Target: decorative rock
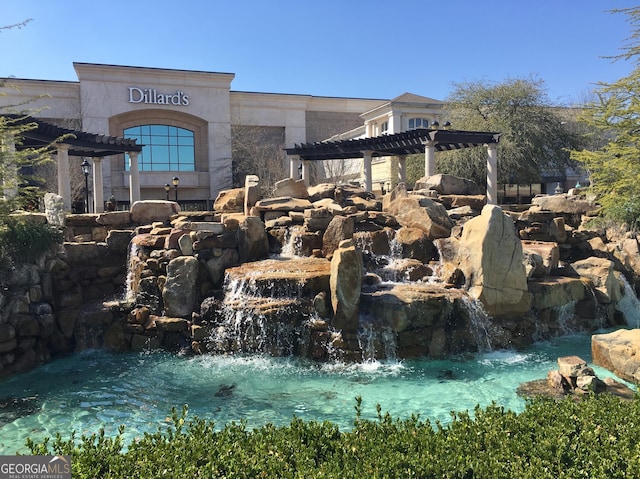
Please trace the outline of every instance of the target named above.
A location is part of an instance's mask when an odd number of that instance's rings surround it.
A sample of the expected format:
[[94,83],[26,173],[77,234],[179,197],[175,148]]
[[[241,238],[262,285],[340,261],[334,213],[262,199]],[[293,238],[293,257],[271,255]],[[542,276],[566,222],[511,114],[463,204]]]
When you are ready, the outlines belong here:
[[401,245],[403,258],[408,258],[415,259],[425,263],[433,259],[437,255],[437,251],[432,241],[427,236],[424,230],[420,228],[410,227],[402,227],[396,231],[395,240]]
[[281,197],[265,199],[258,201],[255,206],[258,211],[268,211],[272,210],[285,211],[295,211],[302,212],[312,207],[311,202],[307,199],[300,199],[287,196],[288,197]]
[[571,196],[564,194],[559,194],[557,195],[542,195],[534,197],[531,201],[532,205],[536,206],[543,210],[551,211],[555,213],[568,214],[584,214],[594,211],[596,208],[595,204],[591,201],[582,199],[576,196]]
[[478,185],[471,181],[463,178],[456,177],[452,175],[441,174],[420,178],[415,185],[414,190],[428,189],[435,190],[438,194],[445,195],[483,195],[483,190]]
[[167,266],[167,277],[166,282],[162,291],[162,298],[164,302],[166,314],[173,316],[182,317],[189,316],[194,311],[196,295],[196,282],[198,274],[199,263],[194,257],[188,256],[181,256],[171,260]]
[[115,252],[126,252],[133,236],[133,230],[121,230],[111,229],[107,235],[106,240],[105,240],[109,249]]
[[254,175],[248,175],[245,177],[244,196],[244,213],[247,217],[251,215],[251,211],[256,203],[260,198],[260,191],[259,180],[258,176]]
[[161,200],[145,200],[143,201],[136,201],[130,206],[131,221],[135,223],[146,224],[156,221],[169,221],[172,216],[180,212],[180,207],[176,202]]
[[45,193],[44,197],[45,211],[48,223],[52,225],[64,227],[66,224],[66,212],[67,208],[65,207],[64,200],[61,196],[53,193]]
[[610,333],[593,335],[591,342],[592,359],[595,364],[611,371],[624,380],[635,383],[640,383],[640,329],[635,329],[629,330],[621,329]]
[[242,262],[255,261],[267,257],[269,249],[268,237],[266,232],[264,223],[258,217],[252,216],[247,216],[239,225],[238,244],[239,260]]
[[568,379],[577,377],[582,376],[587,368],[587,362],[577,356],[567,356],[563,357],[559,357],[557,360],[559,368],[558,371],[563,377]]
[[323,237],[323,246],[322,250],[323,254],[326,258],[331,258],[334,252],[342,241],[353,238],[354,228],[354,223],[352,219],[340,216],[334,216],[327,227]]
[[358,310],[363,272],[362,254],[354,245],[352,240],[347,240],[342,242],[334,252],[331,262],[330,288],[331,292],[331,301],[334,313],[332,323],[334,328],[349,333],[356,333],[358,329],[359,314]]
[[132,223],[131,214],[129,211],[116,211],[112,212],[108,212],[102,213],[97,215],[96,220],[97,223],[104,226],[120,226],[127,225]]
[[384,211],[394,216],[401,226],[423,229],[429,239],[444,238],[448,237],[454,224],[443,205],[427,198],[413,196],[413,197],[398,198],[390,203]]
[[160,331],[168,331],[177,332],[186,331],[188,328],[188,322],[185,318],[165,317],[156,317],[155,322],[156,328]]
[[305,182],[303,179],[296,180],[292,178],[286,178],[275,183],[274,188],[274,196],[281,197],[289,196],[293,198],[308,199],[309,195]]
[[606,304],[618,302],[622,298],[621,285],[615,274],[615,266],[613,262],[605,258],[589,257],[589,258],[572,263],[571,266],[578,274],[591,280],[595,289],[597,299],[601,304]]
[[519,318],[530,309],[531,297],[528,291],[525,268],[522,262],[523,255],[521,242],[516,235],[513,221],[503,213],[500,207],[493,205],[488,205],[483,208],[481,215],[471,219],[465,224],[461,238],[457,258],[458,264],[466,279],[466,285],[471,296],[480,300],[491,317]]
[[215,211],[227,213],[230,212],[244,212],[244,200],[245,188],[233,188],[235,189],[224,190],[219,192],[214,203],[213,207]]

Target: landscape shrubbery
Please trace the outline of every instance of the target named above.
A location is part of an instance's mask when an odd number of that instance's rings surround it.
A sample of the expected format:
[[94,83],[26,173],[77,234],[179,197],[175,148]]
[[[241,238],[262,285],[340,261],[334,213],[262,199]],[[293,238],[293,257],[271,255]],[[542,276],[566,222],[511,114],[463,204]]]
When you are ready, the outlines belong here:
[[9,271],[18,265],[35,261],[38,257],[50,249],[53,245],[62,243],[63,239],[62,232],[57,228],[46,223],[35,222],[19,216],[0,215],[0,275],[6,279]]
[[330,422],[307,422],[294,417],[288,426],[267,425],[250,431],[243,423],[228,425],[218,431],[213,423],[197,418],[186,421],[187,407],[180,414],[173,410],[171,426],[152,434],[148,433],[125,446],[122,426],[119,435],[113,438],[105,437],[104,432],[75,439],[64,440],[60,437],[41,443],[27,442],[32,454],[63,454],[72,456],[73,478],[130,478],[134,477],[207,478],[381,478],[385,477],[420,478],[624,478],[640,476],[640,396],[626,402],[606,394],[578,401],[568,399],[561,401],[539,398],[528,401],[523,412],[518,414],[494,404],[485,408],[477,407],[474,412],[452,413],[452,422],[446,425],[423,420],[416,416],[404,420],[394,419],[378,410],[378,421],[361,420],[361,400],[357,397],[356,416],[352,430],[342,431]]

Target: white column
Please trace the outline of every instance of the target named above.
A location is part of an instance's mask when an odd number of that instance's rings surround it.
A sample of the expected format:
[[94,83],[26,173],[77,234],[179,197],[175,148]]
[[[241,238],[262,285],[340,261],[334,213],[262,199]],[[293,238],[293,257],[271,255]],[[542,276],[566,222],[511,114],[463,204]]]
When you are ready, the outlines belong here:
[[298,155],[291,155],[289,160],[290,164],[290,178],[295,179],[295,180],[299,179],[298,167],[300,160]]
[[398,158],[398,179],[399,183],[406,183],[406,178],[407,174],[406,169],[406,156],[401,156],[399,157]]
[[365,191],[372,192],[372,151],[363,151],[363,170],[364,176],[363,180],[364,186]]
[[307,187],[310,185],[310,175],[311,165],[310,161],[306,160],[302,160],[302,178],[304,182]]
[[57,163],[58,185],[58,194],[63,198],[65,209],[70,212],[71,209],[71,192],[69,170],[69,157],[68,155],[69,145],[65,144],[56,144],[57,154]]
[[423,144],[425,144],[425,177],[427,177],[435,175],[435,147],[433,141],[427,141]]
[[102,162],[102,158],[96,156],[93,160],[93,179],[94,213],[99,213],[104,212],[104,200],[103,183]]
[[133,203],[140,200],[140,184],[139,180],[138,159],[138,152],[133,152],[128,152],[130,163],[130,186],[129,184],[130,192],[130,208],[133,204]]
[[494,205],[492,204],[497,204],[497,144],[493,143],[486,145],[488,154],[487,159],[487,189],[486,193],[487,199],[487,204]]

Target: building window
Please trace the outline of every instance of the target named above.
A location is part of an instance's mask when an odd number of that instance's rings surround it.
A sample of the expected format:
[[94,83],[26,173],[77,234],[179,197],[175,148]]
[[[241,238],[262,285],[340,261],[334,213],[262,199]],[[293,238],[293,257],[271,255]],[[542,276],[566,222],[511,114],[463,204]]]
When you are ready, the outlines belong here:
[[429,127],[429,120],[425,118],[412,118],[410,119],[409,120],[409,128],[410,130],[423,128],[428,129]]
[[[125,129],[122,135],[127,138],[135,138],[139,144],[144,145],[138,159],[139,171],[195,171],[194,131],[167,125],[151,124],[137,126]],[[128,171],[128,163],[125,167]]]
[[389,121],[386,121],[381,124],[381,135],[385,135],[388,134],[389,127],[388,122]]

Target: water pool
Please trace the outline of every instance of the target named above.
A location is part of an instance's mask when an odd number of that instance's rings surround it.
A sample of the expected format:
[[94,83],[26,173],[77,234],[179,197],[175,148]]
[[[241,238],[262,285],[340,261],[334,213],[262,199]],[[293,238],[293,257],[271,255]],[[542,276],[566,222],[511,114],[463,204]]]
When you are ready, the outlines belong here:
[[[244,419],[250,428],[268,423],[287,424],[294,415],[306,420],[329,420],[345,428],[351,427],[355,414],[356,395],[363,397],[363,417],[375,419],[377,403],[394,417],[407,417],[416,412],[420,417],[448,422],[452,411],[472,410],[478,403],[484,407],[493,401],[515,411],[523,410],[524,402],[515,392],[521,382],[544,378],[550,369],[557,369],[557,356],[577,355],[590,362],[590,335],[570,335],[552,341],[539,343],[524,351],[497,351],[461,358],[442,360],[413,360],[356,364],[318,364],[290,358],[214,356],[186,357],[160,352],[113,354],[103,351],[89,351],[54,361],[26,374],[0,382],[0,404],[14,404],[0,409],[0,454],[27,453],[24,443],[28,436],[38,441],[59,431],[66,439],[74,429],[77,435],[95,433],[102,426],[110,436],[116,434],[120,424],[124,424],[127,441],[167,425],[172,408],[188,404],[190,417],[197,416],[215,421],[218,426]],[[601,378],[614,376],[607,371],[594,367]]]

